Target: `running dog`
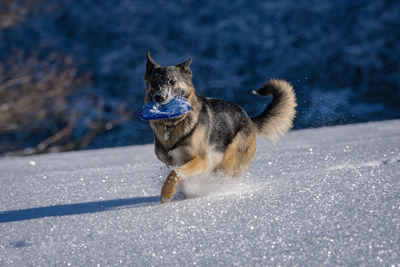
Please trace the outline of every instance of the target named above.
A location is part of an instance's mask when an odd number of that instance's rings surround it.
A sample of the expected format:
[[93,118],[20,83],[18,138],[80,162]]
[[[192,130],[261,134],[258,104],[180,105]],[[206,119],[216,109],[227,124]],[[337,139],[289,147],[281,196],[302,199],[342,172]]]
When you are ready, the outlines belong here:
[[273,96],[272,101],[260,115],[250,118],[243,109],[235,104],[221,100],[203,97],[197,93],[193,84],[190,66],[192,59],[175,66],[160,66],[153,60],[148,51],[145,78],[146,86],[145,103],[151,101],[162,103],[167,101],[175,96],[182,96],[188,99],[192,106],[192,111],[178,118],[157,120],[150,121],[150,125],[154,132],[155,152],[158,158],[172,170],[166,179],[161,191],[161,202],[166,203],[172,199],[177,186],[185,177],[207,172],[221,172],[229,176],[236,176],[249,168],[254,158],[256,147],[256,135],[260,135],[274,141],[291,129],[296,112],[295,109],[297,105],[294,91],[292,86],[284,80],[272,79],[253,93],[262,96]]

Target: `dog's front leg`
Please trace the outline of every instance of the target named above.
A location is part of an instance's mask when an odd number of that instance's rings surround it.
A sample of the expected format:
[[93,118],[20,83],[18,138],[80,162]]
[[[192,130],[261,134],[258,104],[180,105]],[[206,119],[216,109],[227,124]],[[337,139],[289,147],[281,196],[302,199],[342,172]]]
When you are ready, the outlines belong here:
[[175,193],[176,187],[178,183],[182,181],[182,177],[187,176],[194,175],[203,172],[207,169],[207,160],[199,156],[196,157],[184,165],[175,169],[170,173],[165,182],[162,188],[161,195],[161,203],[166,203],[170,201]]
[[161,195],[161,203],[166,203],[170,201],[175,193],[176,187],[182,179],[180,175],[179,177],[175,171],[172,171],[168,176],[162,188]]

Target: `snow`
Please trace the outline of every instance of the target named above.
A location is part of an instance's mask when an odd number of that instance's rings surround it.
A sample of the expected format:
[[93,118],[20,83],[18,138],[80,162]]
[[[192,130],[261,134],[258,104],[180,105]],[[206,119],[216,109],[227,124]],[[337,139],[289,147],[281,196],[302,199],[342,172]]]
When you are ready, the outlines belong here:
[[275,145],[259,137],[256,157],[251,168],[237,180],[205,175],[188,180],[183,192],[187,194],[187,199],[180,192],[170,204],[159,204],[159,195],[163,181],[169,171],[157,159],[152,145],[134,146],[129,147],[0,159],[0,266],[47,266],[51,265],[74,266],[124,266],[163,265],[167,266],[210,265],[259,265],[270,266],[349,265],[392,266],[400,264],[400,120],[292,131]]

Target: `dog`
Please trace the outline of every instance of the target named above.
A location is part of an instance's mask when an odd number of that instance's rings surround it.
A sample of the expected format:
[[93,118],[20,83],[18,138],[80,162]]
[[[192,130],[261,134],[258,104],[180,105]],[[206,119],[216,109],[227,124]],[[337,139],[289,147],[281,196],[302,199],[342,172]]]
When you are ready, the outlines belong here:
[[192,73],[190,66],[193,58],[174,66],[159,66],[151,57],[148,51],[145,78],[146,86],[145,103],[152,101],[160,103],[164,103],[176,96],[186,97],[192,105],[192,111],[180,117],[171,119],[154,120],[149,122],[154,134],[155,152],[158,158],[172,170],[166,179],[161,191],[161,203],[168,203],[173,197],[177,186],[185,177],[207,172],[222,173],[228,176],[237,176],[249,168],[254,158],[256,147],[256,136],[260,135],[274,141],[282,136],[292,128],[297,106],[294,89],[286,80],[272,79],[253,93],[262,96],[273,96],[272,101],[260,115],[250,118],[242,108],[235,104],[225,101],[201,96],[196,91],[192,81]]

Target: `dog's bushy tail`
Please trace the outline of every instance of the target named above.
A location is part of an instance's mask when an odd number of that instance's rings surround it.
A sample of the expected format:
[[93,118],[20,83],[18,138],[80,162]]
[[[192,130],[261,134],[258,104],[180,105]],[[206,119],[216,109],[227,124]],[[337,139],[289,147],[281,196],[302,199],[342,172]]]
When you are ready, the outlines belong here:
[[273,99],[266,109],[259,115],[251,118],[256,126],[258,134],[274,141],[278,139],[291,129],[293,125],[293,120],[296,114],[296,110],[295,109],[297,105],[294,91],[292,86],[287,81],[276,79],[271,79],[270,81],[257,90],[253,91],[255,94],[263,96],[268,96],[272,95]]

